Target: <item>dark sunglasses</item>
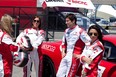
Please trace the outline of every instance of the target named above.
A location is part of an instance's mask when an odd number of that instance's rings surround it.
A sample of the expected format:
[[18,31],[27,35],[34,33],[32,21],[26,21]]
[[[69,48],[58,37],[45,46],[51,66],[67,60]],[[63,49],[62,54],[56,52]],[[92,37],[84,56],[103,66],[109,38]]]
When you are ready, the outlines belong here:
[[98,34],[96,33],[89,33],[88,32],[89,36],[95,35],[93,36],[98,36]]
[[41,21],[37,20],[33,20],[33,22],[35,22],[39,23]]

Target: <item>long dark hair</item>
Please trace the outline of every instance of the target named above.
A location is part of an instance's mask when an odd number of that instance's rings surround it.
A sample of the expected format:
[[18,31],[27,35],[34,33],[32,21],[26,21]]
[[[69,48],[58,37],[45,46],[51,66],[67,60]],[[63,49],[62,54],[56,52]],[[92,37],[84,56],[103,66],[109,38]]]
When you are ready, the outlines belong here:
[[103,35],[100,29],[100,28],[95,25],[93,25],[89,27],[88,32],[88,34],[91,29],[95,29],[98,33],[98,36],[99,42],[100,40],[103,45],[104,43],[102,37],[103,39]]
[[37,19],[38,17],[40,22],[38,23],[40,23],[39,26],[38,27],[40,31],[41,27],[41,18],[37,15],[36,14],[33,18],[33,21],[36,17]]

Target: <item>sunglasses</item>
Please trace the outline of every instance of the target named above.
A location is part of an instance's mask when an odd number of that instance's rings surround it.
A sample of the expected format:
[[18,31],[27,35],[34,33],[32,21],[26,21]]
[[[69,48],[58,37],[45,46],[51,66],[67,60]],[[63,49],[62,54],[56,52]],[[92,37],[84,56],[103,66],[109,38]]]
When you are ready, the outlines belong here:
[[39,23],[41,21],[37,20],[33,20],[33,22],[35,22]]
[[89,33],[88,32],[89,36],[95,35],[93,36],[98,36],[98,34],[96,33]]

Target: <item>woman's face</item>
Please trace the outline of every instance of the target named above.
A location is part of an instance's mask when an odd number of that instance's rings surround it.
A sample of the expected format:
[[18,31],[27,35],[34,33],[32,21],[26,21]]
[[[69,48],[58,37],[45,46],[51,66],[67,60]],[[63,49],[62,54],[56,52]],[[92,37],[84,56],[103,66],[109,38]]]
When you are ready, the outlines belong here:
[[89,33],[88,33],[92,41],[92,43],[98,39],[98,32],[94,29],[90,29]]
[[37,29],[40,24],[40,22],[39,18],[35,18],[33,21],[33,28],[36,28]]

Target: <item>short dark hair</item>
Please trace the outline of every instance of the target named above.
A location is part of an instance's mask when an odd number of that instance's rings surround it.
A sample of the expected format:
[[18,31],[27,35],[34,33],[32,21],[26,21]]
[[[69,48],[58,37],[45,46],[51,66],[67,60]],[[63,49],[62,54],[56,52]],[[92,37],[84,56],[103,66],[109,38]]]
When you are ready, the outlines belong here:
[[76,24],[77,18],[73,13],[70,13],[66,15],[66,18],[68,18],[72,21],[75,20],[75,24]]

